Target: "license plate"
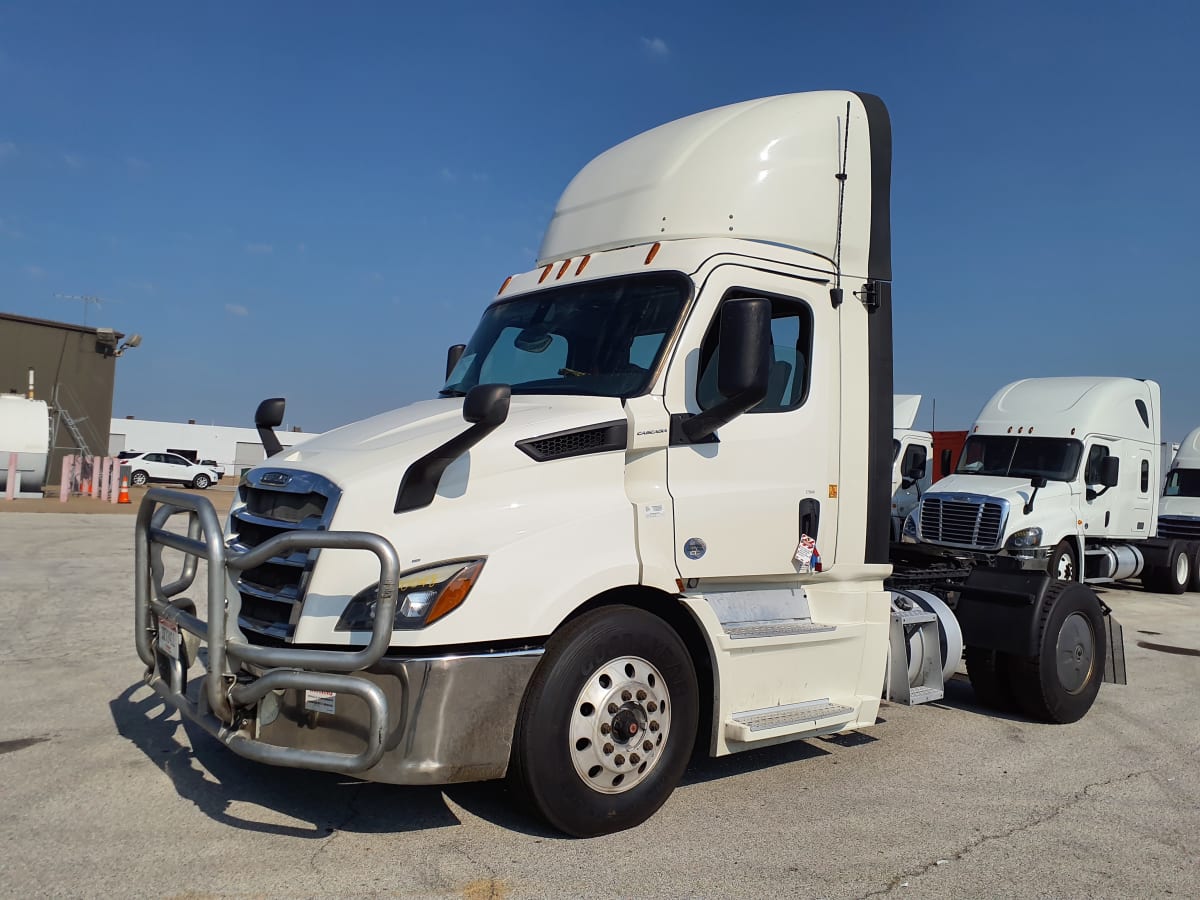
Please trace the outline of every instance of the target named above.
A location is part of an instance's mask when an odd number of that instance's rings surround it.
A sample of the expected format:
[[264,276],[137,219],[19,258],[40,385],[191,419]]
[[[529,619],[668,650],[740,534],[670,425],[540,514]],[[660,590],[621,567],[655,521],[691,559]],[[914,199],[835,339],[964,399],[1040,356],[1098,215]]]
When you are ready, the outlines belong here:
[[169,619],[159,617],[159,622],[157,643],[159,650],[169,657],[176,660],[180,659],[180,653],[181,637],[178,625]]

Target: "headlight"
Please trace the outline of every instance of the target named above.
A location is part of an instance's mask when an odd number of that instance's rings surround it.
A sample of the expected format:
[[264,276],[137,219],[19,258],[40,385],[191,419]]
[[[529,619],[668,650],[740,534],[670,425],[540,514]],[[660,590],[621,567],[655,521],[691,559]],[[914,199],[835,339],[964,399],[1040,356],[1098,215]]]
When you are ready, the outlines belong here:
[[1043,530],[1039,527],[1030,527],[1018,531],[1011,535],[1006,542],[1006,547],[1011,548],[1027,548],[1040,546],[1043,536]]
[[[413,629],[423,627],[444,616],[461,605],[476,581],[484,564],[483,558],[446,563],[402,574],[397,583],[397,604],[394,622],[394,629]],[[335,627],[337,631],[371,631],[374,625],[378,588],[377,584],[365,589],[352,598]]]
[[918,540],[916,518],[915,513],[910,513],[905,519],[902,528],[901,542],[907,542],[916,543]]

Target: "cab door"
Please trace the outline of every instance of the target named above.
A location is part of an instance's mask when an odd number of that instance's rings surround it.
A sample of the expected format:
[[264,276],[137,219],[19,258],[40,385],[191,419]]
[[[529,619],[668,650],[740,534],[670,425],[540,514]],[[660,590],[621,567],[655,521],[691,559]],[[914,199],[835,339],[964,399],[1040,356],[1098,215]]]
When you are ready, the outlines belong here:
[[817,553],[827,546],[831,559],[836,537],[836,512],[829,499],[837,468],[836,400],[838,395],[836,358],[837,332],[826,285],[804,279],[723,265],[706,278],[679,345],[687,355],[674,360],[666,384],[665,400],[669,413],[694,415],[720,401],[716,379],[720,350],[720,305],[738,298],[764,297],[771,301],[772,351],[767,395],[758,406],[721,427],[711,442],[675,443],[668,448],[667,481],[675,516],[675,560],[684,579],[795,575],[807,570],[795,557],[803,533],[815,539]]
[[1103,537],[1115,533],[1116,501],[1130,476],[1125,469],[1129,462],[1123,459],[1118,474],[1119,484],[1106,490],[1100,482],[1100,473],[1104,460],[1114,453],[1113,443],[1104,439],[1097,439],[1088,447],[1084,467],[1084,483],[1085,491],[1083,507],[1084,537]]

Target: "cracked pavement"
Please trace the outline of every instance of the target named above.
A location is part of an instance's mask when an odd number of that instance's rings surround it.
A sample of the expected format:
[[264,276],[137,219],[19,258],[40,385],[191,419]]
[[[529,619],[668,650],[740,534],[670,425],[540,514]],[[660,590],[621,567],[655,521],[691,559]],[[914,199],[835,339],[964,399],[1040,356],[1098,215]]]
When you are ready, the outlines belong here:
[[1200,716],[1196,703],[1200,658],[1153,647],[1200,649],[1200,595],[1157,596],[1133,587],[1103,593],[1124,626],[1130,685],[1104,687],[1092,712],[1075,726],[1053,726],[993,714],[974,706],[970,686],[955,679],[944,702],[913,709],[885,703],[877,726],[858,735],[807,741],[694,764],[662,811],[639,829],[588,841],[565,840],[521,812],[502,784],[404,788],[249,763],[164,709],[144,686],[132,641],[132,517],[3,513],[0,520],[0,767],[5,814],[0,822],[0,885],[12,896],[525,897],[613,897],[779,896],[811,898],[1200,896]]

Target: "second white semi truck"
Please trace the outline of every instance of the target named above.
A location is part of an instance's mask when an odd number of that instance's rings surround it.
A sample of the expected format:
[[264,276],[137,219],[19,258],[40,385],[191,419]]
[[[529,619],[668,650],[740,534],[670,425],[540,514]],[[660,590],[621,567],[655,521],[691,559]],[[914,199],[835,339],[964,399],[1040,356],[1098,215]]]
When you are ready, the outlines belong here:
[[1159,508],[1157,533],[1161,537],[1189,542],[1196,550],[1192,558],[1190,590],[1200,591],[1200,427],[1188,434],[1179,447],[1170,466]]
[[916,507],[921,497],[932,485],[932,468],[931,461],[933,442],[931,433],[913,429],[922,395],[893,395],[893,448],[891,516],[893,541],[900,540],[903,523]]
[[[153,690],[235,752],[253,760],[408,785],[508,778],[549,823],[575,836],[629,828],[651,815],[674,790],[695,748],[717,755],[874,725],[883,693],[910,704],[939,698],[966,642],[974,683],[1013,698],[1029,716],[1071,722],[1088,712],[1105,677],[1119,678],[1120,633],[1089,587],[1004,569],[973,572],[952,611],[931,592],[889,592],[889,498],[893,457],[890,220],[891,129],[884,103],[872,95],[836,91],[771,97],[699,113],[638,135],[594,159],[566,187],[532,269],[505,279],[466,346],[451,348],[446,381],[436,397],[341,428],[282,452],[272,430],[282,420],[282,402],[265,401],[255,418],[271,458],[246,474],[224,529],[205,497],[154,488],[139,510],[136,532],[136,646]],[[186,597],[200,559],[210,572],[202,608]],[[167,547],[184,554],[178,578],[163,567]],[[175,512],[189,516],[186,536],[167,526]]]
[[1190,586],[1198,549],[1193,535],[1165,535],[1159,524],[1161,471],[1160,390],[1156,382],[1118,377],[1028,378],[1002,387],[983,408],[970,431],[955,473],[932,485],[905,526],[906,538],[989,564],[1002,556],[1018,561],[1024,569],[1049,571],[1058,580],[1100,583],[1139,577],[1150,590],[1178,594]]

